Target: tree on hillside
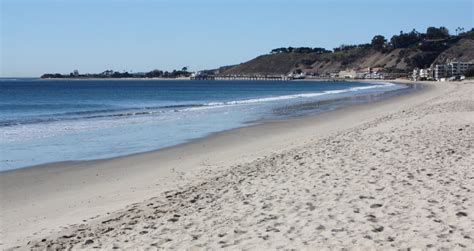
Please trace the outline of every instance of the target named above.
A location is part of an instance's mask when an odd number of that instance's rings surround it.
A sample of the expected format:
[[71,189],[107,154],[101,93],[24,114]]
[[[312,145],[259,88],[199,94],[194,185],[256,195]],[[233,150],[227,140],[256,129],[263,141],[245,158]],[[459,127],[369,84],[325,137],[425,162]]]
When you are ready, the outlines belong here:
[[435,28],[437,27],[429,27],[427,28],[426,37],[428,39],[442,39],[449,38],[449,31],[447,28],[443,27]]
[[316,47],[312,49],[312,52],[319,54],[328,53],[332,52],[328,50],[327,50],[324,48],[318,47]]
[[309,47],[295,47],[297,48],[290,47],[286,48],[284,47],[280,47],[282,48],[278,48],[271,50],[270,54],[287,53],[292,53],[290,52],[297,53],[305,53],[303,54],[310,53],[318,53],[316,54],[330,53],[331,51],[324,49],[326,48],[316,47],[313,48]]
[[460,35],[464,33],[465,30],[464,27],[459,27],[454,31],[456,31],[456,35]]
[[346,51],[359,47],[356,45],[349,45],[344,44],[340,45],[340,46],[333,49],[334,52],[342,51]]
[[310,53],[314,50],[312,48],[306,47],[298,47],[300,48],[295,48],[294,51],[296,53]]
[[377,36],[374,36],[371,42],[371,46],[376,50],[382,50],[386,45],[387,40],[386,40],[384,36],[380,35],[375,35]]
[[155,78],[162,77],[163,73],[163,71],[155,69],[156,70],[153,70],[149,72],[148,71],[145,75],[145,77],[150,78]]
[[426,52],[428,53],[418,54],[416,55],[411,58],[406,58],[406,63],[412,67],[415,68],[415,67],[420,68],[426,68],[430,66],[435,60],[439,54],[440,53],[432,52]]
[[414,29],[409,33],[404,33],[402,30],[399,35],[395,35],[391,38],[390,42],[394,49],[399,48],[406,48],[415,45],[422,40],[422,38],[421,34]]
[[462,35],[471,39],[474,39],[474,28],[473,28],[469,31],[465,32],[464,31]]
[[272,54],[277,53],[287,53],[288,51],[288,49],[284,47],[282,47],[280,48],[273,49],[270,53]]

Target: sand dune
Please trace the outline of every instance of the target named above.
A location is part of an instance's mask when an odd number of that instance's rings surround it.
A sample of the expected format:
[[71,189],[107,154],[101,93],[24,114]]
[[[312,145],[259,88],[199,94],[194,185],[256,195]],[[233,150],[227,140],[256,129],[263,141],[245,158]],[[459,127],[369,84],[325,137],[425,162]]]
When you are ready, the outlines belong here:
[[[53,233],[22,236],[17,244],[19,249],[41,248],[79,248],[126,249],[139,247],[175,249],[194,248],[268,249],[287,248],[307,249],[322,248],[346,248],[379,249],[401,248],[472,249],[474,245],[474,110],[474,82],[429,84],[426,93],[350,109],[338,123],[350,123],[318,134],[309,133],[310,129],[319,130],[318,123],[301,131],[308,135],[270,147],[257,158],[244,158],[222,166],[204,166],[193,172],[181,172],[173,190],[159,190],[143,201],[112,210],[79,224],[73,224]],[[354,117],[361,119],[354,124]]]

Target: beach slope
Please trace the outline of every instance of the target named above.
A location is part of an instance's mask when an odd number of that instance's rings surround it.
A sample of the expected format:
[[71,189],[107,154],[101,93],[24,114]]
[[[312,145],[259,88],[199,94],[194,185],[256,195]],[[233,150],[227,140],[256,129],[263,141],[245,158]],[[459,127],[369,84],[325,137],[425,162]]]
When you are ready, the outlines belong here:
[[471,249],[474,245],[474,168],[474,82],[426,83],[425,90],[384,101],[352,107],[314,117],[274,123],[235,130],[182,146],[161,151],[110,160],[49,166],[2,173],[2,218],[3,248],[17,247],[21,249],[40,248],[154,248],[262,248],[266,249],[283,248],[426,248]]

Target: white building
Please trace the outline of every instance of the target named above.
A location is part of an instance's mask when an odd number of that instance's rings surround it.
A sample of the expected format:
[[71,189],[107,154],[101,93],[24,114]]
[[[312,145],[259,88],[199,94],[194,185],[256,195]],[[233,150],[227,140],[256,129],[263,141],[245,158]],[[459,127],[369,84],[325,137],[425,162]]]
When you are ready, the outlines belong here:
[[356,72],[356,78],[359,79],[363,79],[370,75],[370,73],[366,72]]
[[459,77],[463,75],[469,68],[474,68],[474,62],[468,62],[452,61],[447,64],[439,64],[434,66],[434,78],[437,80],[453,77]]
[[[434,71],[432,68],[428,68],[424,69],[415,68],[413,71],[413,75],[412,76],[413,80],[417,81],[422,80],[430,80],[434,79]],[[441,67],[439,70],[442,71]]]
[[356,71],[352,69],[350,70],[346,69],[346,70],[341,71],[338,73],[338,77],[341,78],[347,78],[354,79],[358,77],[358,75]]
[[474,62],[458,62],[460,61],[454,62],[455,61],[448,63],[449,71],[449,75],[454,76],[459,76],[463,74],[470,68],[474,68]]
[[433,77],[432,69],[428,68],[424,69],[420,69],[420,70],[419,74],[421,79],[432,79]]
[[380,72],[374,72],[376,73],[371,73],[370,76],[371,79],[384,79],[384,73]]

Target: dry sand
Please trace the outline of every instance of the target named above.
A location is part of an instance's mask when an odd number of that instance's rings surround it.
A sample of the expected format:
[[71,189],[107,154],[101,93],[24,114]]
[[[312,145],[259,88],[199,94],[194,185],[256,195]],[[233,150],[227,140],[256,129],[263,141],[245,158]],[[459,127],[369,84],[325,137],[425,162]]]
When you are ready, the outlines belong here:
[[180,146],[159,151],[108,160],[58,164],[1,173],[0,178],[2,192],[1,239],[3,249],[17,246],[22,249],[39,248],[152,248],[249,248],[253,249],[296,248],[304,249],[325,248],[343,248],[380,249],[399,248],[474,249],[474,168],[474,82],[456,83],[427,83],[426,90],[379,102],[351,107],[317,116],[237,129]]

